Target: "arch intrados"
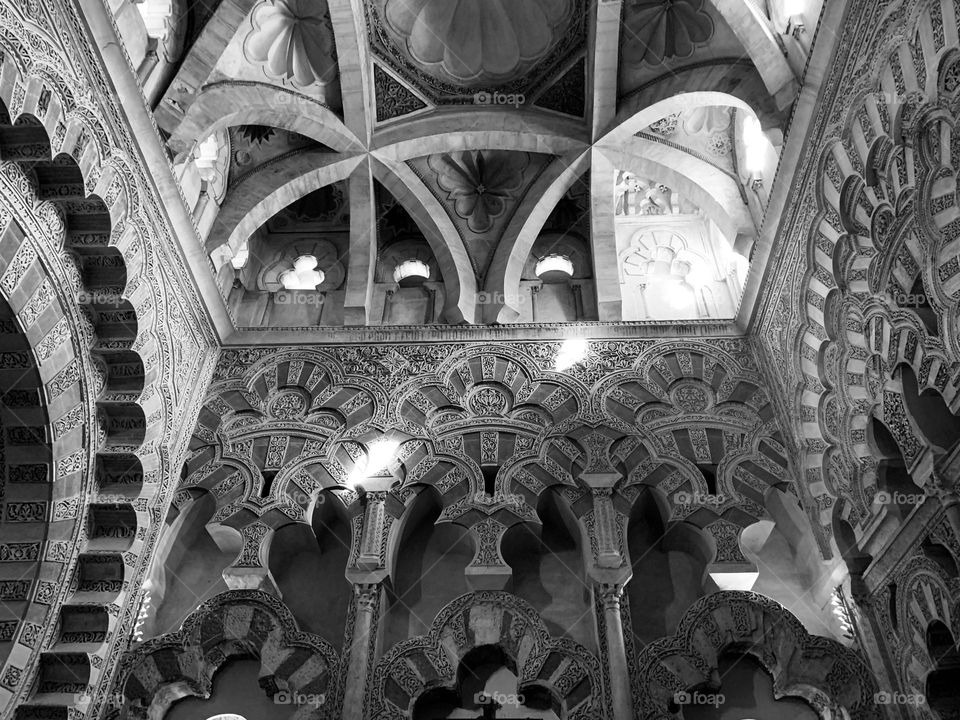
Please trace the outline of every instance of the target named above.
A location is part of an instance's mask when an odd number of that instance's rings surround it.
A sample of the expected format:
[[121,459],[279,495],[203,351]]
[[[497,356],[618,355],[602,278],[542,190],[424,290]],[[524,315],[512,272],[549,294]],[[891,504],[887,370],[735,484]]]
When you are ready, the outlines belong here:
[[[747,207],[733,178],[707,163],[674,148],[640,138],[625,141],[618,148],[602,148],[598,150],[618,169],[629,171],[641,176],[652,176],[683,195],[704,211],[733,246],[738,234],[755,229]],[[614,192],[613,177],[610,183],[610,195]]]
[[628,116],[617,116],[610,127],[597,143],[598,146],[615,146],[657,121],[669,115],[706,106],[716,106],[737,108],[759,117],[758,113],[744,100],[728,93],[702,90],[675,94]]
[[[257,82],[232,84],[216,84],[205,87],[190,106],[185,119],[169,142],[180,153],[186,152],[196,142],[202,142],[216,132],[232,126],[247,125],[266,125],[301,134],[340,152],[358,151],[363,149],[361,143],[332,110],[317,102],[286,89]],[[303,103],[314,104],[309,112],[292,112],[286,108]],[[233,112],[223,113],[222,108],[239,108]]]
[[234,227],[224,242],[221,235],[212,233],[207,245],[208,252],[212,252],[225,245],[234,252],[241,248],[253,234],[275,215],[291,204],[319,189],[348,179],[363,159],[359,156],[352,156],[314,169],[288,182],[261,199],[248,210]]

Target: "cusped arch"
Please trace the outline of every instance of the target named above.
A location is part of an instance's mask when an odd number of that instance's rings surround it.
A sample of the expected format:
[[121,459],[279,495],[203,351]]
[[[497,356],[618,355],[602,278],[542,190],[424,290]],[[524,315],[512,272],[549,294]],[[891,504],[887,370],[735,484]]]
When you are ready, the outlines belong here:
[[341,701],[337,695],[340,658],[333,646],[319,637],[300,630],[295,618],[281,601],[269,593],[246,590],[234,590],[219,595],[205,602],[186,619],[179,631],[149,640],[127,652],[118,663],[116,686],[122,689],[122,712],[136,718],[162,717],[173,703],[186,696],[209,697],[214,675],[229,659],[252,656],[260,660],[260,680],[264,687],[286,687],[293,692],[327,697],[322,707],[323,718],[337,718]]
[[389,650],[375,666],[367,698],[372,717],[399,718],[407,717],[421,693],[436,688],[456,689],[458,664],[471,649],[490,645],[499,646],[517,669],[520,688],[533,683],[544,685],[560,702],[571,720],[583,720],[597,716],[602,695],[600,663],[594,655],[577,643],[565,638],[553,638],[535,609],[527,602],[509,593],[493,591],[481,591],[460,596],[440,610],[426,635],[402,641]]
[[652,643],[639,653],[635,683],[643,718],[672,718],[668,707],[675,694],[709,683],[717,670],[723,652],[742,652],[754,656],[773,678],[775,693],[803,698],[825,717],[864,720],[876,718],[876,682],[869,668],[856,652],[831,639],[810,635],[796,617],[776,601],[756,593],[741,591],[721,591],[702,598],[687,610],[673,636]]

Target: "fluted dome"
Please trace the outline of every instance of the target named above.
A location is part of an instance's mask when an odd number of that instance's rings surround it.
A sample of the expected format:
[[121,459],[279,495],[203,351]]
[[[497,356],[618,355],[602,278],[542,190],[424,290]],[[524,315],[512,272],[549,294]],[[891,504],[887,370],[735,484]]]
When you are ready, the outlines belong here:
[[697,46],[708,41],[714,33],[713,20],[704,8],[704,0],[634,0],[626,5],[624,15],[624,28],[626,35],[623,56],[628,63],[637,64],[645,62],[656,65],[673,58],[685,59],[692,55]]
[[504,80],[524,73],[546,56],[558,41],[571,14],[571,0],[385,0],[385,17],[390,28],[403,39],[413,60],[432,73],[444,75],[446,80],[458,83],[479,84],[493,80]]
[[305,87],[317,83],[325,86],[337,77],[335,45],[326,2],[317,2],[313,0],[269,0],[256,8],[253,14],[253,29],[247,37],[244,50],[249,59],[262,64],[266,74],[273,79],[291,80],[300,86]]

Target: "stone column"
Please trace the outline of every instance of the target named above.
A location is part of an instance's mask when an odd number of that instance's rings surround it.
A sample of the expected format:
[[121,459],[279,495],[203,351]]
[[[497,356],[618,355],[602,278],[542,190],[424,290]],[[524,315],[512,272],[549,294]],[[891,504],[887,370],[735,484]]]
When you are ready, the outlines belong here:
[[593,508],[580,519],[591,547],[592,562],[588,568],[588,574],[600,588],[595,600],[601,603],[607,650],[607,672],[610,687],[614,720],[633,720],[633,705],[621,614],[621,598],[625,584],[630,580],[632,573],[627,557],[626,547],[621,547],[620,539],[625,535],[617,530],[622,520],[613,503],[613,490],[622,477],[616,470],[581,472],[580,479],[592,492]]
[[354,624],[348,653],[344,687],[342,720],[363,720],[364,697],[367,688],[369,667],[372,658],[375,654],[376,637],[379,627],[379,609],[382,585],[378,583],[354,583]]
[[633,705],[623,632],[621,613],[621,599],[624,585],[609,583],[604,583],[599,585],[606,635],[610,685],[614,720],[632,720],[633,715],[632,710]]

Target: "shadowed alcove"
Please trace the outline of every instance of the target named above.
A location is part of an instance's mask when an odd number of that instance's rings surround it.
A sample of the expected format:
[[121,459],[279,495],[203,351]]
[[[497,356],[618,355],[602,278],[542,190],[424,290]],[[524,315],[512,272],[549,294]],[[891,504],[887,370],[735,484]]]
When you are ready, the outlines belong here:
[[301,629],[316,634],[336,646],[341,644],[353,591],[344,574],[350,554],[351,534],[342,503],[331,491],[323,491],[319,496],[310,526],[300,523],[286,525],[276,532],[270,549],[269,566],[284,602],[294,615]]

